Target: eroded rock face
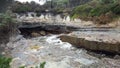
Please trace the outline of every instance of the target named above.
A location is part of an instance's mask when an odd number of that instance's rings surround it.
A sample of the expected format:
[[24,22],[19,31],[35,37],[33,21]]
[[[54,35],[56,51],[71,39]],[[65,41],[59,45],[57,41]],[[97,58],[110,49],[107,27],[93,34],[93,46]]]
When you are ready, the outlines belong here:
[[120,53],[120,42],[113,42],[115,43],[110,42],[100,41],[95,40],[97,41],[88,39],[84,38],[81,38],[76,36],[72,36],[64,35],[59,37],[61,38],[60,39],[64,42],[68,42],[72,44],[73,46],[78,47],[82,47],[90,50],[97,51],[104,51],[114,53]]
[[19,25],[19,29],[21,33],[24,37],[28,36],[33,37],[40,36],[44,36],[50,34],[56,34],[67,33],[71,33],[69,32],[79,29],[79,28],[74,26],[70,26],[55,24],[41,23],[26,23],[22,24],[20,27]]

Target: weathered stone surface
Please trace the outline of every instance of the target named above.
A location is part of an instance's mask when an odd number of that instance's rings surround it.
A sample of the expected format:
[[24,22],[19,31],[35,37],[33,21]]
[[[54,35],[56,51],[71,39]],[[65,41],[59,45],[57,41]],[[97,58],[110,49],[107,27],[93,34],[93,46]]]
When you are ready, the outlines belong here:
[[24,61],[23,61],[19,58],[14,58],[10,64],[11,68],[18,68],[22,66],[25,66]]
[[22,35],[26,36],[24,37],[32,35],[33,36],[38,36],[39,33],[39,37],[41,35],[42,36],[46,35],[50,33],[55,34],[65,33],[69,33],[74,30],[77,30],[78,28],[79,27],[70,26],[55,24],[49,24],[45,23],[47,24],[43,23],[39,24],[41,23],[33,23],[35,24],[31,23],[23,23],[23,24],[19,26],[19,29]]
[[40,31],[39,33],[44,36],[46,35],[46,32],[44,31]]
[[61,38],[60,39],[64,42],[68,42],[72,44],[76,47],[81,47],[92,50],[97,51],[103,51],[115,53],[120,53],[120,42],[115,42],[117,43],[113,42],[115,43],[110,42],[112,43],[103,41],[99,41],[95,40],[97,41],[88,39],[84,38],[81,38],[76,36],[72,36],[64,35],[59,37]]
[[40,34],[35,32],[33,32],[32,31],[31,36],[34,37],[40,36]]
[[119,68],[120,67],[119,63],[120,65],[120,60],[118,59],[114,60],[114,59],[107,58],[103,58],[102,60],[105,65],[106,63],[106,68]]

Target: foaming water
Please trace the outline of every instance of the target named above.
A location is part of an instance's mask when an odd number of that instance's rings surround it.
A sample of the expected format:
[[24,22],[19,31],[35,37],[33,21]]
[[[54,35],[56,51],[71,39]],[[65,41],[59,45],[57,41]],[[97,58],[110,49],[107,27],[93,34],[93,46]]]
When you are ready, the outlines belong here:
[[46,43],[47,42],[51,44],[53,43],[56,44],[54,43],[58,44],[62,44],[62,41],[56,37],[58,37],[58,35],[54,35],[49,37],[46,39]]
[[73,46],[72,45],[66,42],[62,42],[58,37],[57,39],[58,35],[53,35],[55,36],[51,36],[46,39],[46,43],[47,42],[51,44],[57,45],[61,46],[59,47],[65,49],[69,49]]
[[[103,63],[98,59],[94,57],[87,54],[86,51],[87,50],[77,49],[73,47],[72,46],[72,45],[66,42],[62,42],[58,37],[60,35],[52,35],[50,36],[46,36],[40,37],[29,39],[19,40],[14,43],[8,44],[10,46],[14,46],[13,51],[12,49],[12,54],[11,54],[14,59],[11,64],[11,67],[14,68],[18,68],[23,65],[27,67],[26,68],[38,66],[40,63],[45,62],[46,62],[45,67],[46,68],[84,68],[89,67],[94,68],[99,65]],[[20,58],[18,59],[15,58]]]

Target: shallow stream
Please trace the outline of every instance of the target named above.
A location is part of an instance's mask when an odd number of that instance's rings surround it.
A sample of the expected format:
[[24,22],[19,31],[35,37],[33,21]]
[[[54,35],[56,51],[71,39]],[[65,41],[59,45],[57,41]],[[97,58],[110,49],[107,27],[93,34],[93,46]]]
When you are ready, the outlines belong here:
[[[11,56],[14,58],[11,64],[11,67],[14,68],[18,68],[22,66],[25,66],[27,68],[31,68],[31,67],[35,68],[35,67],[40,65],[40,63],[46,62],[45,67],[46,68],[106,68],[107,66],[104,61],[104,60],[97,58],[88,54],[87,51],[88,50],[82,49],[78,49],[74,47],[70,44],[66,42],[62,42],[58,37],[60,35],[48,35],[50,36],[45,36],[33,38],[28,39],[21,37],[23,36],[19,36],[20,38],[20,39],[14,42],[9,42],[7,45],[8,47],[12,49],[11,52]],[[114,66],[114,63],[113,64]],[[108,66],[109,68],[109,65]]]

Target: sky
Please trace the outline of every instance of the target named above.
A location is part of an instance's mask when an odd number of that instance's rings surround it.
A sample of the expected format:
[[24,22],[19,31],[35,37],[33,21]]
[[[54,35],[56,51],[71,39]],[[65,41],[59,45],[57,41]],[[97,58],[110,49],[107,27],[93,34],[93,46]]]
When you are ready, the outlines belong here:
[[29,2],[34,1],[39,4],[42,5],[47,1],[45,0],[17,0],[15,1],[25,2]]

